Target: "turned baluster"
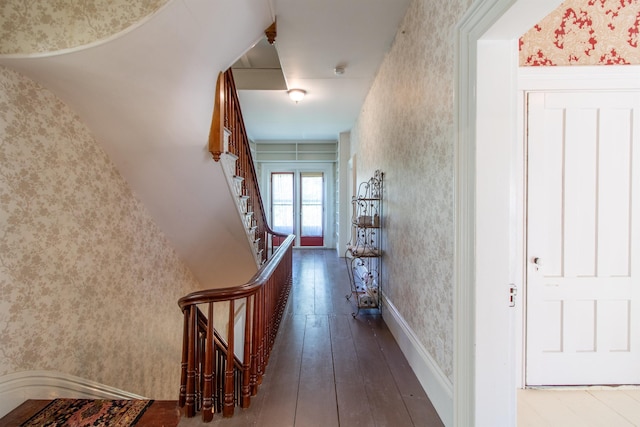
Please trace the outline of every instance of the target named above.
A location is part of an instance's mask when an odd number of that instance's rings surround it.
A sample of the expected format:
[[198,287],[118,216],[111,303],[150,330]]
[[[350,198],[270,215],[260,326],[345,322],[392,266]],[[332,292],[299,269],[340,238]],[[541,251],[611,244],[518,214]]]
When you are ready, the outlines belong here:
[[208,303],[208,315],[205,341],[204,348],[204,360],[203,377],[204,379],[202,405],[202,418],[204,422],[210,422],[213,418],[213,386],[214,356],[215,349],[214,340],[214,315],[213,302]]
[[268,339],[267,344],[265,366],[267,365],[273,345],[275,337],[274,332],[275,328],[277,311],[276,306],[277,294],[276,290],[274,286],[274,275],[267,280],[266,288],[268,293],[268,312],[269,316],[268,323]]
[[250,382],[251,394],[253,396],[257,395],[258,385],[257,379],[259,356],[258,351],[260,339],[259,326],[259,312],[258,314],[259,301],[258,294],[253,295],[253,311],[251,345],[252,349],[251,354]]
[[182,347],[181,368],[181,379],[180,386],[179,403],[179,407],[184,407],[186,403],[187,373],[188,355],[188,347],[189,339],[188,341],[189,321],[189,310],[185,309],[183,312],[184,323],[183,326],[183,343]]
[[251,393],[250,380],[251,354],[251,347],[252,339],[251,335],[252,317],[252,298],[247,296],[246,300],[244,340],[244,347],[242,371],[242,393],[241,408],[248,408],[250,405],[250,397]]
[[187,307],[189,317],[188,334],[188,342],[187,373],[186,396],[185,400],[186,410],[186,417],[194,417],[196,410],[196,358],[198,333],[197,316],[197,307],[194,305]]
[[264,371],[265,353],[265,338],[266,308],[265,289],[263,286],[258,293],[259,295],[259,305],[258,309],[259,323],[259,331],[260,337],[258,350],[257,379],[257,383],[259,386],[262,382],[262,379]]
[[224,388],[224,397],[223,416],[228,417],[232,416],[234,412],[234,398],[235,392],[234,371],[235,366],[234,347],[234,322],[235,308],[234,300],[229,300],[229,312],[227,338],[227,355]]

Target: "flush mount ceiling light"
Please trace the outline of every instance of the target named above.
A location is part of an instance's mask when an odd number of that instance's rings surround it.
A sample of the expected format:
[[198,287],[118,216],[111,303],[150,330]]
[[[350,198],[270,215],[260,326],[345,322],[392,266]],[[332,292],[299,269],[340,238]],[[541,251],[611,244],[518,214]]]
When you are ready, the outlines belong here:
[[297,103],[301,101],[304,97],[306,95],[306,91],[301,89],[289,89],[288,92],[289,96],[293,101]]

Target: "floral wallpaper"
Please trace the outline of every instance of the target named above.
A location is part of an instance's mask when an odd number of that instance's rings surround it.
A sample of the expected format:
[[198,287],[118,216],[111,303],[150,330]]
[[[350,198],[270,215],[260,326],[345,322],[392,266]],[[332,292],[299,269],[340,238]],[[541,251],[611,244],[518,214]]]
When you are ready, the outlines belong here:
[[[454,191],[453,86],[454,82],[453,29],[474,0],[443,2],[433,0],[413,0],[391,48],[380,68],[351,134],[352,153],[357,153],[358,181],[365,181],[377,168],[385,172],[384,197],[384,239],[383,290],[450,381],[453,382],[453,341]],[[640,0],[568,0],[523,37],[520,42],[521,58],[532,62],[537,55],[558,65],[565,65],[560,57],[582,64],[597,57],[600,62],[640,63],[637,45],[640,14]],[[594,48],[583,54],[586,39]]]
[[177,399],[183,320],[176,300],[197,288],[198,284],[77,115],[50,92],[11,70],[0,67],[0,247],[0,376],[26,370],[45,370],[60,371],[155,399]]
[[66,0],[1,0],[0,5],[0,54],[22,54],[54,51],[81,46],[109,37],[140,21],[145,17],[155,12],[170,0],[96,0],[88,1]]
[[451,382],[453,382],[453,330],[454,180],[453,101],[454,64],[452,30],[473,0],[446,2],[432,0],[413,0],[390,51],[381,66],[351,135],[357,157],[358,181],[366,180],[377,168],[385,172],[384,193],[384,223],[386,231],[384,239],[383,289],[387,297],[398,309],[411,328]]
[[640,50],[638,46],[640,27],[640,0],[568,0],[524,35],[520,40],[520,66],[586,65],[611,65],[640,64]]

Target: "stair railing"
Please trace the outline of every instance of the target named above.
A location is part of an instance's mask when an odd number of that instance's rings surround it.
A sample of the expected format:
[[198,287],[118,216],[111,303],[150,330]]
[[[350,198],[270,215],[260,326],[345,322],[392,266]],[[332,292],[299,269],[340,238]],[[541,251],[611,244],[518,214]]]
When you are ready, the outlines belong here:
[[[284,311],[291,285],[292,275],[292,250],[295,236],[273,232],[267,222],[249,143],[231,70],[220,74],[217,81],[213,115],[209,140],[209,149],[215,161],[219,161],[223,153],[229,153],[237,157],[235,176],[242,178],[242,195],[248,198],[248,210],[252,210],[261,259],[260,268],[249,282],[235,287],[198,291],[181,298],[178,302],[184,318],[183,341],[179,403],[186,417],[192,417],[201,410],[203,422],[212,421],[214,412],[221,412],[226,418],[233,415],[235,406],[249,407],[251,399],[258,391]],[[235,321],[237,309],[244,303],[244,324],[242,348],[236,351]],[[228,311],[226,333],[216,330],[213,321],[218,310]],[[271,255],[267,244],[274,235],[283,241]]]
[[[260,239],[258,243],[258,252],[261,252],[261,261],[265,262],[269,255],[269,237],[274,235],[283,238],[287,236],[271,230],[266,220],[266,214],[259,189],[257,175],[243,118],[232,71],[229,69],[223,73],[219,74],[216,86],[216,95],[214,101],[214,110],[209,138],[209,149],[215,161],[219,161],[220,157],[223,153],[231,153],[237,157],[236,168],[236,176],[243,178],[242,189],[242,195],[248,197],[248,203],[250,210],[254,213],[253,217],[256,234]],[[228,132],[228,138],[224,137],[225,128]]]
[[[192,417],[201,410],[203,422],[210,422],[220,406],[224,417],[232,416],[236,405],[246,408],[250,405],[251,397],[256,395],[266,367],[285,308],[292,281],[292,256],[294,236],[290,234],[247,284],[240,286],[194,292],[180,299],[178,303],[183,313],[184,319],[183,342],[179,404],[183,408],[185,417]],[[219,336],[213,325],[215,303],[228,304],[228,323],[226,334]],[[245,303],[245,320],[244,335],[240,352],[236,353],[235,320],[237,303]],[[201,311],[199,305],[204,307],[206,314]],[[235,354],[242,354],[242,360]],[[222,362],[225,369],[219,369]]]

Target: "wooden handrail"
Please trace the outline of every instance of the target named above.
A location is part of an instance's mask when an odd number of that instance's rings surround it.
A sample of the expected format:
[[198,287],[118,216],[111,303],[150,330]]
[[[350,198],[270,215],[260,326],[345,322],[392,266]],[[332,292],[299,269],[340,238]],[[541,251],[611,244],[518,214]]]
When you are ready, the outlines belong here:
[[[292,256],[294,235],[289,235],[268,260],[248,282],[239,286],[193,292],[181,298],[177,303],[184,314],[184,328],[179,405],[185,408],[184,413],[187,417],[192,417],[201,410],[204,423],[211,421],[216,410],[221,410],[224,417],[232,416],[236,404],[245,408],[250,405],[251,396],[256,394],[261,383],[291,287],[292,277]],[[237,360],[235,348],[235,301],[245,300],[245,325],[241,351],[242,361]],[[213,330],[214,303],[228,303],[228,319],[226,337],[218,338],[219,331]],[[206,315],[199,309],[199,305],[207,305]],[[223,341],[227,344],[225,349],[220,348]]]
[[[232,70],[229,69],[223,73],[219,73],[216,85],[216,94],[214,102],[214,110],[209,138],[209,149],[214,160],[218,161],[223,153],[227,152],[237,156],[235,175],[243,179],[242,184],[242,194],[248,197],[248,205],[253,213],[253,219],[256,230],[256,235],[261,238],[258,243],[262,258],[260,262],[266,262],[269,246],[267,241],[272,235],[282,239],[286,238],[286,234],[276,232],[271,229],[266,219],[266,214],[259,188],[254,161],[251,152],[248,138],[233,76]],[[225,129],[229,132],[228,143],[225,144]]]
[[289,235],[273,254],[268,263],[264,264],[248,282],[240,286],[198,291],[189,294],[179,299],[178,304],[183,311],[187,305],[202,304],[212,302],[218,302],[244,298],[252,295],[274,274],[275,270],[286,254],[287,245],[292,245],[295,235]]
[[[180,298],[178,304],[183,313],[184,321],[179,406],[185,408],[184,413],[189,418],[201,410],[203,422],[212,421],[214,411],[221,411],[226,418],[234,413],[234,406],[248,407],[262,380],[289,293],[292,277],[292,249],[295,236],[275,232],[268,226],[255,168],[231,70],[218,75],[209,142],[209,149],[215,161],[219,161],[223,153],[233,154],[237,158],[235,175],[242,178],[242,195],[248,198],[247,205],[253,216],[251,225],[255,227],[261,259],[259,271],[246,283],[231,287],[198,291]],[[240,342],[243,348],[236,353],[235,325],[236,301],[245,303],[245,320],[244,337]],[[213,328],[214,308],[216,304],[227,304],[228,312],[226,337]],[[274,236],[284,240],[274,252],[270,254],[268,241]],[[206,305],[206,311],[200,311],[199,305]]]
[[224,77],[223,73],[219,73],[216,83],[216,89],[214,99],[213,113],[209,137],[209,150],[216,162],[220,160],[221,154],[226,151],[224,145],[224,108],[225,100]]

